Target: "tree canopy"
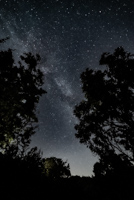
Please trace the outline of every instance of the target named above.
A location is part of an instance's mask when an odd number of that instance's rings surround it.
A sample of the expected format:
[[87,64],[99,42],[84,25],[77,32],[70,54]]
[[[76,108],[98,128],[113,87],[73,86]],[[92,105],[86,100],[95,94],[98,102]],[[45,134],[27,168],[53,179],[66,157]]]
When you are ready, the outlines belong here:
[[[40,57],[37,53],[35,56],[30,53],[25,53],[20,56],[20,61],[16,65],[13,56],[13,49],[9,49],[6,51],[0,51],[0,148],[4,149],[8,148],[11,144],[16,146],[18,148],[23,149],[29,144],[31,135],[34,134],[35,128],[35,124],[38,120],[36,114],[36,107],[38,102],[41,95],[45,93],[45,90],[42,88],[43,84],[43,72],[39,69],[38,65],[40,61]],[[1,43],[5,42],[8,38],[0,40],[0,44]]]
[[79,123],[75,127],[77,132],[76,137],[80,139],[80,142],[86,144],[91,150],[93,152],[103,159],[105,155],[106,156],[113,155],[118,155],[122,160],[126,160],[130,163],[133,163],[134,159],[134,59],[133,55],[125,51],[122,47],[118,47],[112,54],[108,53],[103,53],[100,60],[100,65],[105,65],[105,69],[100,70],[86,69],[86,71],[81,74],[82,88],[83,92],[85,96],[84,100],[80,102],[80,104],[76,106],[74,112],[75,116],[79,119]]
[[65,163],[62,159],[58,158],[52,157],[50,158],[48,158],[44,159],[44,172],[47,177],[52,178],[63,178],[71,176],[70,169],[69,163],[68,165],[66,161]]

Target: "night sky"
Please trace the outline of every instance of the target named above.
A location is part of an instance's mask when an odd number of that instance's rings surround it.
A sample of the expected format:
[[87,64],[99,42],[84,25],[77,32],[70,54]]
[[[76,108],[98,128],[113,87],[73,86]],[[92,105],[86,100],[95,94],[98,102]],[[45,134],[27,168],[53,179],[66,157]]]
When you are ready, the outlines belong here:
[[125,50],[134,53],[134,0],[0,0],[0,39],[10,36],[10,40],[1,45],[1,49],[11,48],[15,50],[14,55],[17,61],[19,55],[25,52],[30,52],[34,54],[38,53],[41,57],[40,67],[44,73],[45,83],[43,87],[47,92],[41,99],[37,111],[39,119],[39,127],[36,134],[32,139],[31,146],[38,146],[43,152],[43,157],[49,157],[53,156],[67,160],[70,165],[72,175],[88,176],[92,175],[93,165],[98,159],[84,145],[79,143],[79,140],[75,138],[75,132],[74,125],[78,122],[73,114],[74,106],[82,100],[83,96],[81,88],[80,74],[87,68],[99,69],[99,60],[103,52],[113,52],[116,47],[123,46]]

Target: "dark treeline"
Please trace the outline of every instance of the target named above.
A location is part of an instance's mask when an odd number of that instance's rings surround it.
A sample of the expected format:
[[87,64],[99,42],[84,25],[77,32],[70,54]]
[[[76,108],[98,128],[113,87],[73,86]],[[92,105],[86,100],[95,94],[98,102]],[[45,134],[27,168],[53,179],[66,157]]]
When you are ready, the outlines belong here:
[[[43,88],[44,80],[42,71],[38,66],[40,59],[39,55],[33,55],[30,53],[26,53],[20,56],[20,60],[16,65],[13,56],[11,48],[6,51],[0,51],[0,199],[12,199],[17,200],[36,199],[64,199],[101,200],[99,199],[108,200],[125,199],[129,200],[134,199],[133,188],[134,184],[134,114],[134,62],[133,55],[124,51],[123,47],[118,47],[113,54],[105,53],[101,56],[100,65],[106,65],[105,69],[96,71],[87,69],[81,76],[82,88],[86,98],[75,107],[74,112],[75,116],[79,119],[79,123],[75,127],[77,132],[76,137],[92,151],[99,156],[99,161],[94,164],[93,173],[95,174],[91,177],[87,177],[71,176],[70,167],[68,163],[59,158],[52,157],[50,158],[43,158],[40,150],[36,147],[30,148],[31,135],[35,134],[38,121],[36,114],[36,107],[41,96],[47,92]],[[6,42],[8,38],[0,40],[0,43]]]

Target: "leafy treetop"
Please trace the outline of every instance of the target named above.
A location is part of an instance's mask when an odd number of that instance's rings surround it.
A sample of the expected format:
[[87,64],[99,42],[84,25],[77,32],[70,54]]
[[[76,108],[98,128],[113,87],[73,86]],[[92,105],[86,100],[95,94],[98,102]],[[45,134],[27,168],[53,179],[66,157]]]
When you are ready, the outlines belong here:
[[[39,69],[38,65],[40,61],[40,56],[38,55],[35,56],[30,53],[26,53],[20,57],[20,61],[18,63],[18,67],[14,62],[12,50],[8,49],[7,51],[0,51],[0,147],[5,149],[9,147],[11,143],[17,145],[16,147],[24,150],[29,144],[31,135],[35,133],[35,124],[38,120],[36,114],[36,106],[39,101],[40,96],[47,92],[42,88],[43,82],[43,72]],[[3,42],[4,38],[2,41]]]
[[114,155],[118,155],[123,160],[127,160],[132,163],[134,160],[134,60],[133,55],[127,52],[121,47],[120,47],[115,50],[113,54],[107,53],[103,53],[100,60],[100,65],[106,65],[105,70],[98,70],[86,69],[81,75],[83,93],[85,94],[85,98],[80,104],[76,106],[74,112],[75,116],[79,119],[79,123],[75,127],[77,132],[76,137],[80,139],[80,142],[85,144],[95,153],[101,158],[105,156]]
[[52,157],[50,158],[48,158],[44,159],[44,172],[47,177],[52,178],[63,178],[70,177],[71,175],[69,163],[68,165],[66,161],[65,163],[62,159],[58,158]]

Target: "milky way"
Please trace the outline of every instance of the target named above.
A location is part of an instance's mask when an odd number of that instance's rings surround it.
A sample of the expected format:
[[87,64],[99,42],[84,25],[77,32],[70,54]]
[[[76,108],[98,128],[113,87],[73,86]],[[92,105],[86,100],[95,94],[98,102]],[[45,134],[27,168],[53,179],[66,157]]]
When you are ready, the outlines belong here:
[[44,152],[43,157],[48,157],[53,156],[62,158],[63,160],[67,160],[70,164],[72,174],[85,175],[91,175],[94,162],[97,160],[88,149],[75,138],[75,132],[74,125],[77,119],[74,117],[73,112],[75,105],[81,101],[83,97],[81,89],[80,75],[87,67],[92,68],[99,68],[99,61],[100,57],[103,52],[111,52],[119,46],[123,46],[127,51],[134,52],[134,2],[131,0],[113,0],[109,1],[105,0],[76,0],[69,1],[63,0],[0,0],[0,38],[11,37],[5,44],[1,45],[1,49],[5,49],[10,48],[14,49],[14,55],[17,61],[19,55],[25,52],[39,53],[42,59],[41,60],[40,67],[44,73],[45,83],[43,87],[48,92],[42,97],[38,106],[37,112],[39,119],[39,127],[36,134],[32,139],[32,145],[36,145]]

